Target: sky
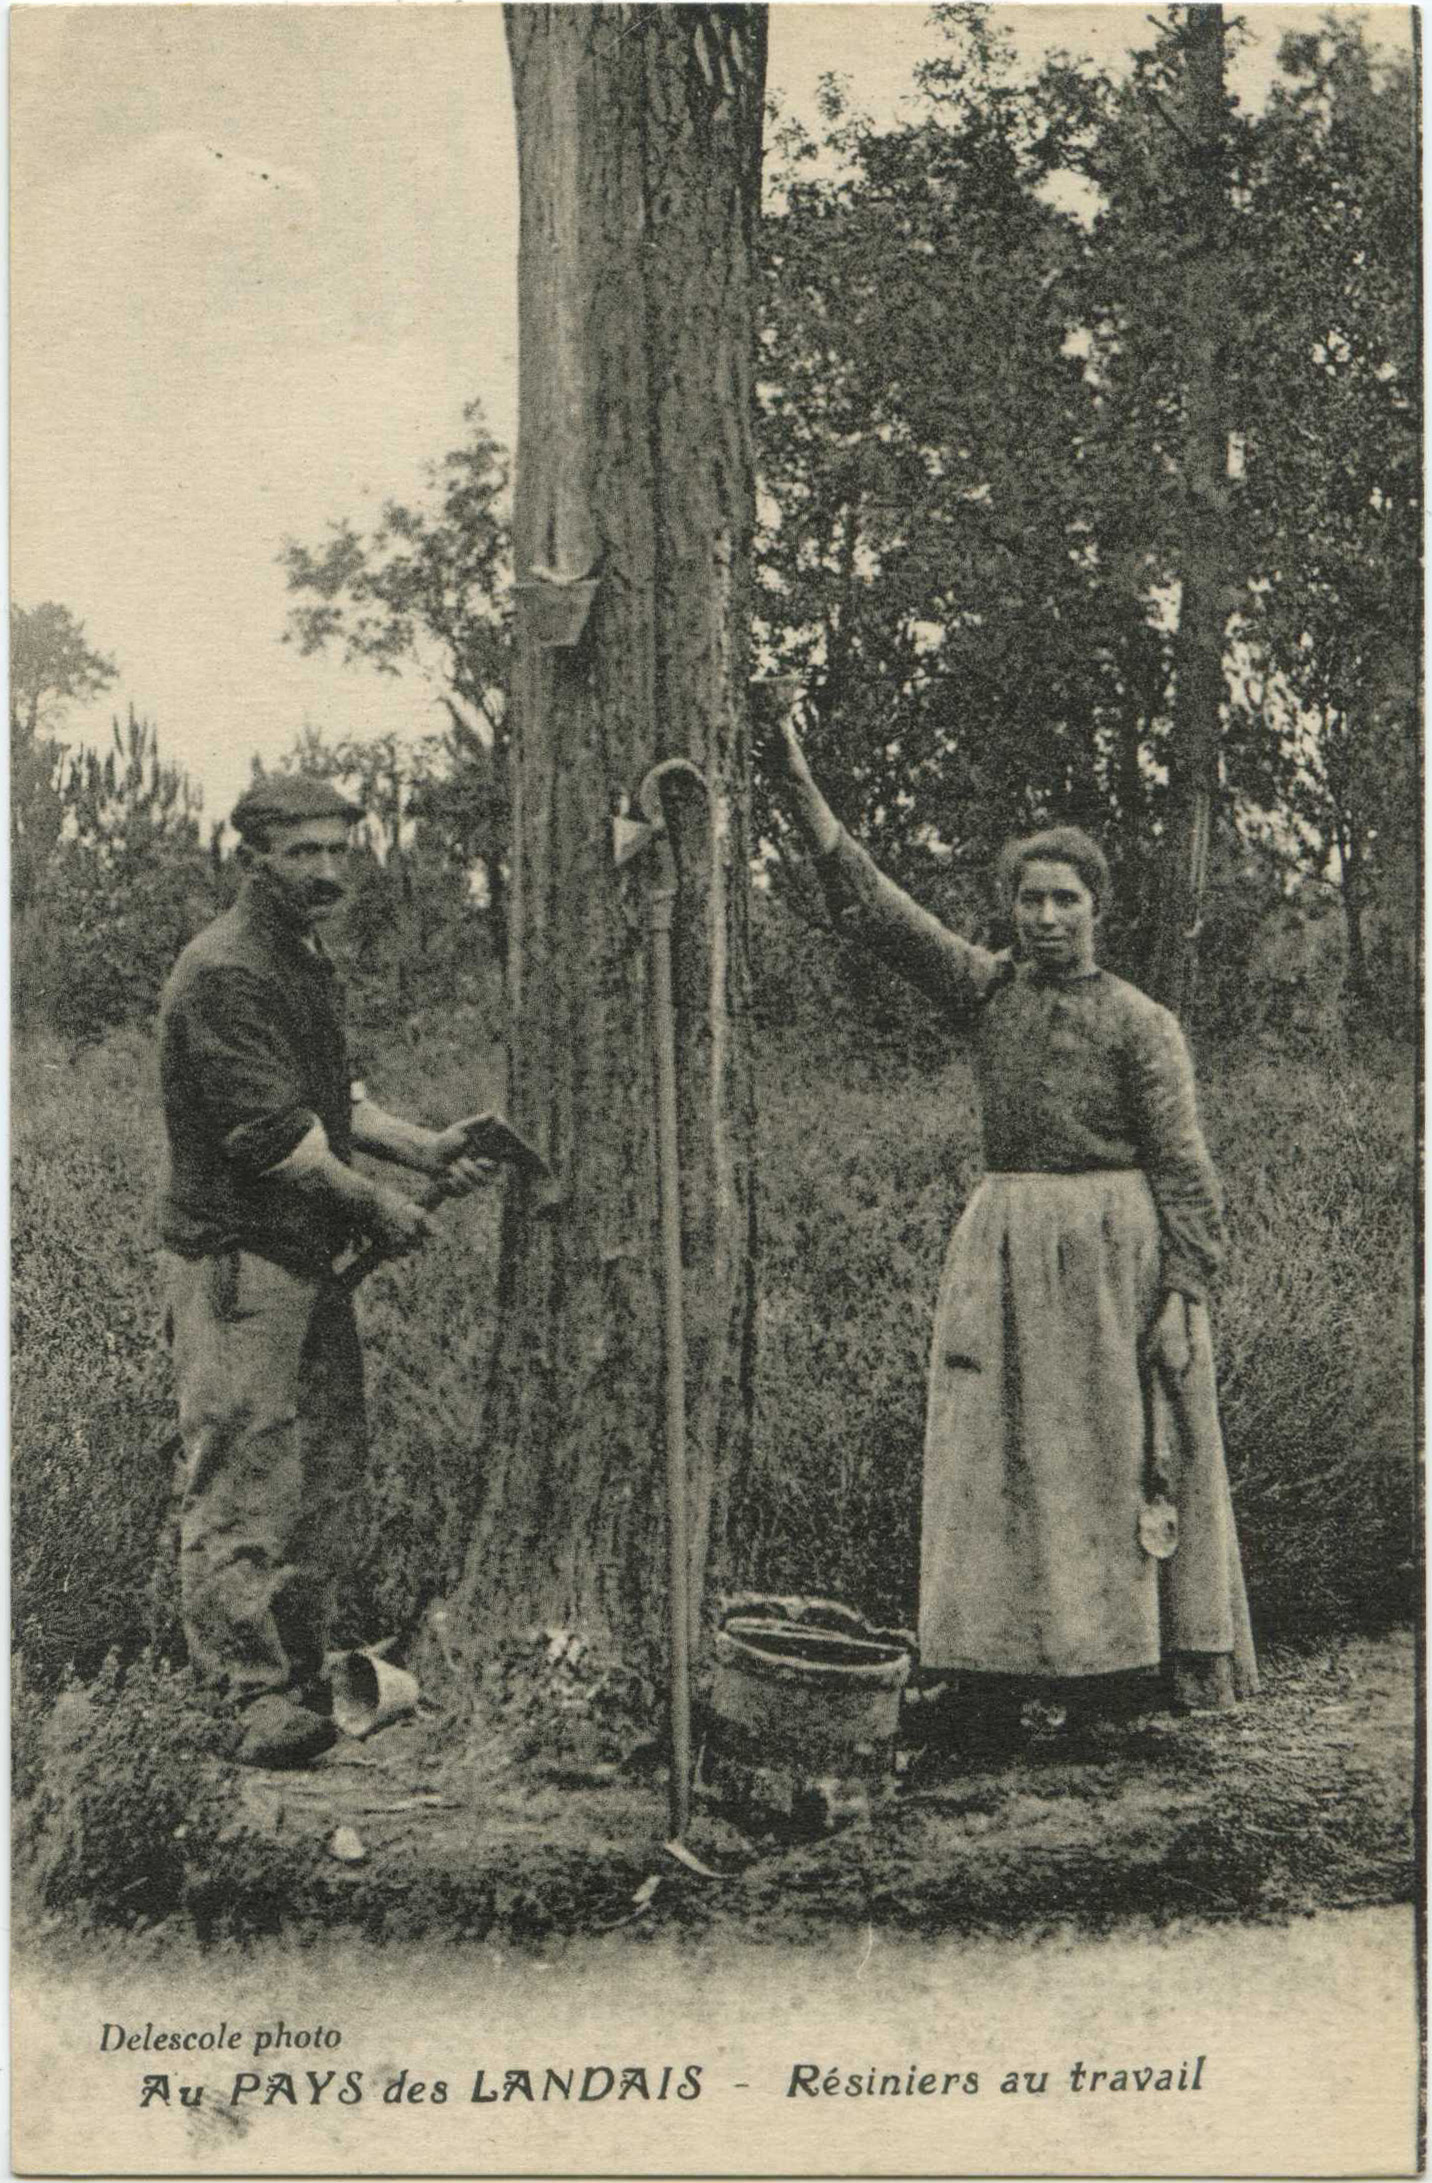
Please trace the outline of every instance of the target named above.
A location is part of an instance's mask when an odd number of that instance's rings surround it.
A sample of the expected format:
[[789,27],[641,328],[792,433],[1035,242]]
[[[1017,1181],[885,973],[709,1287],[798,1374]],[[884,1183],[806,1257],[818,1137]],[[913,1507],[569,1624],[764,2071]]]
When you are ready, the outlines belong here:
[[[65,733],[93,740],[129,701],[157,723],[161,753],[187,768],[217,818],[241,793],[254,754],[271,763],[310,722],[329,736],[430,732],[444,724],[421,682],[396,682],[281,644],[290,599],[277,558],[287,536],[318,546],[330,518],[371,523],[386,497],[414,498],[426,463],[462,440],[462,405],[477,396],[498,439],[515,435],[517,178],[510,86],[498,7],[468,5],[36,6],[11,13],[11,590],[23,605],[58,599],[83,621],[89,642],[120,663],[113,690],[70,716]],[[774,3],[771,12],[769,87],[810,120],[819,76],[834,68],[879,122],[896,119],[915,63],[938,48],[924,5]],[[993,12],[1031,59],[1046,45],[1118,54],[1149,38],[1148,7],[1107,5],[1001,7]],[[1258,97],[1283,30],[1312,27],[1323,10],[1255,4],[1242,8],[1255,33],[1234,80],[1244,98]],[[1369,9],[1375,39],[1406,50],[1407,10]]]

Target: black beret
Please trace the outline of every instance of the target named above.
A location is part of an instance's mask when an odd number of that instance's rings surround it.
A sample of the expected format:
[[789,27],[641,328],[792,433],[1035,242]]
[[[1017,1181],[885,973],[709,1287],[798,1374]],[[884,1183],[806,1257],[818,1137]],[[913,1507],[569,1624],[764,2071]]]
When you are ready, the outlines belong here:
[[277,824],[337,818],[351,824],[364,816],[362,809],[343,796],[327,779],[307,774],[263,776],[253,782],[234,807],[230,822],[241,837]]

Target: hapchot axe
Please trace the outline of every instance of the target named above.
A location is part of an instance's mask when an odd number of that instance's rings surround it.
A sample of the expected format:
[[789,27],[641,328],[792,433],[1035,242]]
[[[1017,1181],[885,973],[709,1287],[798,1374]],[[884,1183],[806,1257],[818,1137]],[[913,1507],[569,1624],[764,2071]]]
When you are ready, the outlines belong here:
[[[520,1174],[538,1182],[550,1182],[553,1176],[546,1160],[504,1117],[491,1112],[475,1117],[467,1129],[464,1150],[468,1156],[514,1167]],[[342,1293],[351,1293],[379,1265],[394,1256],[372,1243],[336,1272],[335,1284]],[[435,1177],[416,1195],[415,1202],[426,1211],[432,1210],[449,1196],[443,1177]],[[538,1210],[550,1210],[553,1199]]]

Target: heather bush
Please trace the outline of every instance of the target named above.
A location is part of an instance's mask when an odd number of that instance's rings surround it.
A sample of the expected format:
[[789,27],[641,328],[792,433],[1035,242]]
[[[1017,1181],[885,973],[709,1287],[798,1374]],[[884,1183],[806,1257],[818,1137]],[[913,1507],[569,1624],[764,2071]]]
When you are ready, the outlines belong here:
[[1411,1068],[1405,1056],[1372,1043],[1355,1056],[1334,1046],[1316,1058],[1226,1057],[1208,1074],[1207,1124],[1230,1200],[1231,1261],[1215,1307],[1221,1402],[1250,1592],[1261,1627],[1282,1638],[1340,1628],[1381,1628],[1413,1616],[1418,1595],[1414,1340],[1416,1320],[1415,1113]]
[[220,1843],[234,1828],[232,1779],[224,1764],[233,1731],[196,1694],[190,1675],[145,1652],[126,1668],[112,1653],[89,1683],[69,1682],[38,1724],[26,1714],[30,1757],[17,1786],[16,1871],[26,1893],[47,1909],[78,1910],[102,1922],[127,1926],[170,1919],[197,1907]]
[[150,1637],[156,1544],[170,1498],[177,1445],[156,1293],[151,1200],[160,1133],[152,1041],[127,1030],[72,1054],[54,1037],[17,1044],[12,1059],[11,1273],[11,1559],[13,1632],[37,1686],[52,1689],[67,1664],[92,1675],[112,1645],[131,1656]]
[[771,1588],[832,1591],[880,1617],[911,1620],[918,1569],[919,1475],[929,1328],[945,1240],[977,1172],[978,1138],[972,1082],[959,1060],[928,1076],[888,1060],[883,1071],[868,1057],[841,1082],[822,1081],[803,1066],[803,1042],[793,1034],[766,1045],[760,1112],[760,1273],[757,1334],[755,1462],[732,1547],[740,1576]]
[[164,980],[181,947],[219,909],[224,883],[208,859],[196,850],[186,861],[168,857],[137,866],[106,865],[72,845],[64,844],[50,863],[41,900],[17,918],[13,935],[12,973],[17,1027],[27,1030],[49,1027],[70,1041],[96,1040],[121,1025],[146,1022],[152,1015]]
[[[1413,1369],[1415,1236],[1414,1116],[1410,1064],[1390,1046],[1350,1052],[1334,1039],[1316,1057],[1209,1049],[1200,1068],[1205,1127],[1229,1197],[1230,1265],[1214,1307],[1225,1435],[1255,1620],[1265,1639],[1384,1627],[1412,1618],[1418,1596]],[[915,1613],[923,1390],[929,1332],[945,1245],[978,1167],[972,1078],[957,1056],[940,1072],[903,1063],[886,1039],[835,1082],[808,1070],[803,1038],[767,1036],[762,1049],[761,1156],[762,1277],[757,1368],[757,1464],[733,1543],[742,1573],[765,1584],[837,1590],[871,1611],[907,1620]]]
[[[35,1686],[52,1690],[68,1665],[90,1676],[112,1648],[126,1661],[151,1641],[175,1657],[182,1655],[172,1521],[178,1447],[168,1360],[162,1340],[153,1198],[161,1145],[154,1043],[146,1033],[130,1029],[73,1052],[51,1036],[17,1045],[12,1072],[12,1622]],[[446,1208],[423,1258],[378,1271],[361,1294],[376,1460],[355,1514],[354,1565],[341,1636],[368,1639],[404,1626],[457,1570],[480,1479],[479,1405],[495,1287],[496,1196]],[[375,1098],[433,1123],[502,1103],[502,1060],[487,1034],[488,1009],[450,1009],[418,1039],[406,1020],[367,1059]]]
[[[356,1514],[357,1532],[344,1638],[375,1638],[410,1626],[430,1599],[445,1592],[458,1578],[481,1484],[481,1412],[486,1362],[494,1330],[500,1197],[495,1190],[444,1208],[436,1218],[434,1237],[417,1257],[378,1270],[359,1293],[374,1458]],[[406,1023],[368,1042],[363,1064],[371,1093],[386,1107],[434,1125],[503,1104],[505,1064],[490,1029],[495,1011],[490,994],[487,1001]]]
[[[869,1023],[833,942],[766,904],[758,911],[759,1287],[755,1456],[733,1510],[724,1574],[744,1583],[834,1591],[884,1618],[909,1622],[915,1614],[923,1389],[930,1322],[945,1244],[978,1169],[973,1087],[965,1061],[925,1020],[913,1052],[893,1008]],[[1410,1066],[1399,1048],[1330,1038],[1324,1051],[1290,1056],[1245,1043],[1201,1053],[1201,1088],[1208,1133],[1227,1185],[1233,1252],[1215,1312],[1225,1427],[1255,1617],[1265,1639],[1384,1627],[1415,1614],[1413,1102]],[[180,1658],[173,1550],[163,1537],[176,1450],[167,1366],[158,1338],[151,1196],[159,1137],[152,1039],[130,1029],[75,1054],[52,1037],[20,1042],[13,1061],[13,1617],[34,1693],[52,1696],[69,1664],[91,1678],[112,1647],[126,1663],[149,1645]],[[496,1309],[497,1193],[444,1209],[427,1250],[371,1277],[361,1296],[375,1457],[359,1509],[340,1636],[365,1642],[410,1627],[457,1576],[481,1483],[483,1378]],[[463,1004],[395,1019],[364,1007],[358,1062],[380,1101],[434,1123],[502,1101],[496,981],[489,964]]]

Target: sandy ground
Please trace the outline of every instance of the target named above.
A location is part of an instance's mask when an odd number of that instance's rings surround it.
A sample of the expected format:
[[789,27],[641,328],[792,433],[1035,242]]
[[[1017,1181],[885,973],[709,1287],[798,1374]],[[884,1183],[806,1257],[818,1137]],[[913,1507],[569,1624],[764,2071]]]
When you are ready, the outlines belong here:
[[[1412,1913],[1388,1907],[1249,1929],[1181,1925],[1112,1936],[915,1941],[866,1928],[814,1948],[612,1935],[524,1949],[373,1944],[333,1938],[301,1952],[278,1944],[199,1956],[152,1946],[53,1950],[20,1960],[15,1980],[15,2159],[20,2172],[131,2175],[765,2174],[1378,2175],[1414,2171],[1417,2037]],[[238,2034],[223,2054],[100,2051],[106,2023],[126,2030]],[[479,2069],[483,2095],[523,2071],[511,2099],[473,2099]],[[164,2077],[169,2096],[141,2104],[145,2075]],[[204,2087],[197,2107],[180,2104],[179,2085]]]
[[665,1784],[653,1769],[542,1764],[420,1718],[339,1747],[309,1774],[245,1776],[230,1863],[202,1875],[189,1915],[125,1937],[81,1938],[62,1908],[26,1931],[15,1962],[15,2160],[21,2173],[98,2175],[899,2174],[1393,2175],[1415,2172],[1418,2064],[1413,1835],[1414,1644],[1396,1635],[1272,1660],[1257,1703],[1208,1719],[1141,1718],[912,1773],[871,1824],[808,1840],[753,1839],[704,1810],[688,1838],[721,1874],[704,1878],[664,1852]]
[[[658,1932],[820,1943],[834,1926],[928,1933],[1014,1931],[1061,1919],[1104,1931],[1137,1916],[1271,1916],[1408,1901],[1413,1893],[1414,1647],[1407,1633],[1268,1660],[1258,1701],[1213,1717],[1144,1716],[1041,1737],[998,1755],[957,1750],[935,1768],[912,1767],[873,1823],[809,1840],[749,1839],[699,1799],[688,1841],[724,1878],[712,1886],[658,1854],[666,1820],[664,1775],[652,1771],[520,1760],[498,1736],[450,1736],[438,1722],[398,1724],[363,1743],[344,1742],[307,1775],[245,1775],[245,1815],[261,1844],[288,1860],[290,1917],[349,1922],[393,1940],[431,1933],[530,1940],[641,1924]],[[364,1853],[350,1865],[330,1853],[337,1827],[348,1827]]]

